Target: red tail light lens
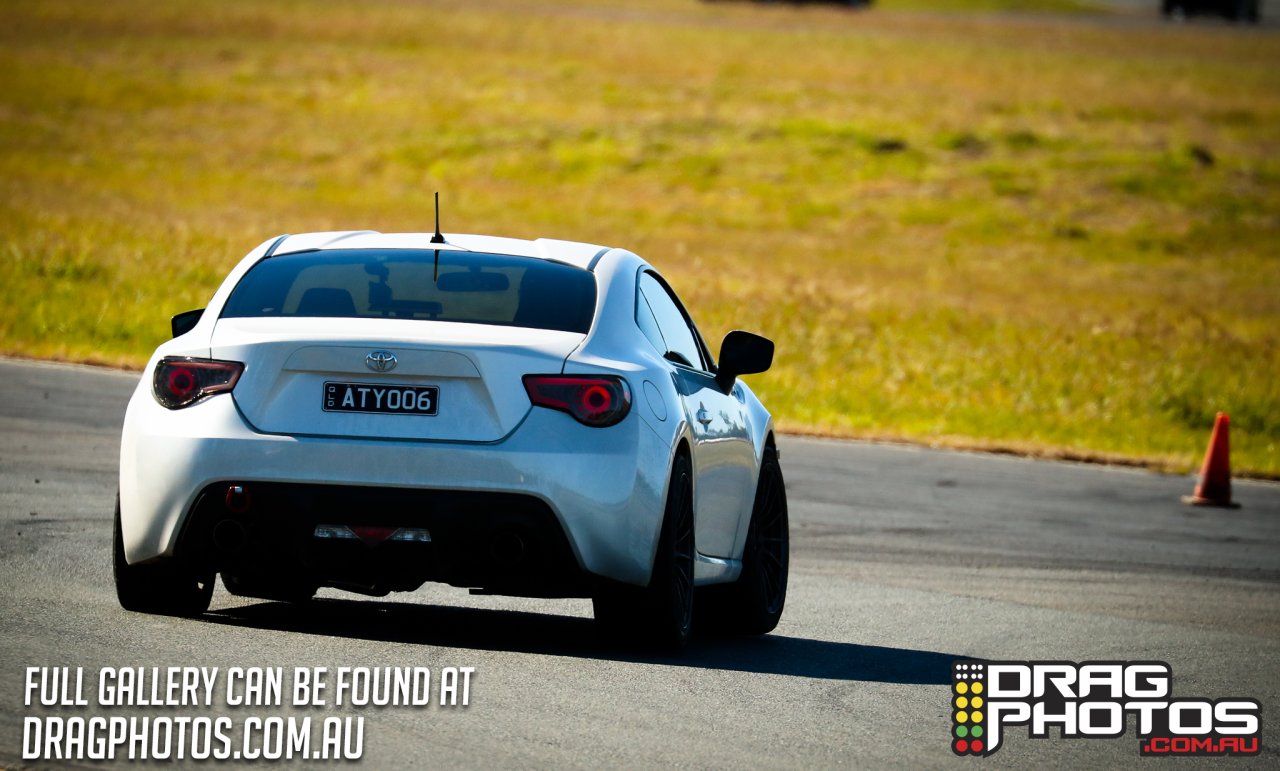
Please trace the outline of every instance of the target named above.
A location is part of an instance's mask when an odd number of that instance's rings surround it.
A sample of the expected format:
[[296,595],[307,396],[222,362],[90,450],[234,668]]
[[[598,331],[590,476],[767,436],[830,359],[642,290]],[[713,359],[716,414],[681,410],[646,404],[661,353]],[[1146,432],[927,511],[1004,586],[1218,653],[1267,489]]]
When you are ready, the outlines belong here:
[[629,411],[631,400],[630,390],[625,380],[617,377],[603,376],[527,375],[522,379],[532,404],[569,413],[578,421],[591,427],[604,427],[613,425],[621,421]]
[[244,364],[237,362],[206,359],[167,357],[156,366],[153,381],[153,394],[160,404],[169,409],[183,408],[213,394],[232,391],[244,369]]

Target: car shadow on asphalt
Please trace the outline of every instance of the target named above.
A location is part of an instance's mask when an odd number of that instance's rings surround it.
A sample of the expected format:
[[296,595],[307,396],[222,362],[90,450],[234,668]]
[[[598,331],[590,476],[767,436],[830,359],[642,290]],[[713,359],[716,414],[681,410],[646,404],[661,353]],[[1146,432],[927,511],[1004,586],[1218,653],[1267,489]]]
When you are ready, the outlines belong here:
[[200,619],[215,624],[365,640],[574,657],[824,679],[906,684],[950,684],[950,663],[966,655],[808,639],[776,634],[748,638],[698,635],[680,655],[665,655],[600,640],[592,619],[518,611],[451,607],[408,603],[319,599],[300,605],[270,602],[212,611]]

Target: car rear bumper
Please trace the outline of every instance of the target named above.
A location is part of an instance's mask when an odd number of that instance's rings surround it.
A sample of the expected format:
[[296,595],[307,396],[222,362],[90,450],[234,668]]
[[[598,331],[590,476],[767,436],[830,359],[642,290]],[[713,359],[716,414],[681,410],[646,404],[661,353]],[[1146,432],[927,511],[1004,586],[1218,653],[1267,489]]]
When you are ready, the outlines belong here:
[[[534,524],[537,509],[547,512],[564,537],[569,571],[639,585],[647,584],[661,521],[671,448],[634,414],[610,429],[590,429],[559,412],[534,407],[521,425],[499,443],[483,444],[282,436],[256,433],[246,425],[229,395],[218,395],[183,410],[169,411],[154,402],[145,378],[130,403],[122,439],[120,478],[122,532],[127,560],[136,563],[175,555],[189,519],[202,495],[201,510],[215,508],[217,487],[239,483],[252,493],[256,485],[293,485],[321,504],[301,505],[303,498],[274,496],[291,504],[250,508],[241,519],[271,530],[290,521],[295,532],[312,522],[308,509],[333,517],[348,509],[359,522],[373,522],[385,514],[386,525],[403,526],[418,520],[444,532],[488,533],[499,523],[508,528],[521,526],[507,518],[506,509]],[[440,540],[424,559],[435,561],[426,579],[473,584],[465,569],[431,571],[475,556],[483,537]],[[545,524],[528,525],[545,533]],[[512,509],[509,500],[524,501]]]
[[590,596],[594,581],[581,570],[557,518],[543,500],[522,494],[400,488],[226,480],[210,484],[198,496],[182,527],[174,554],[199,572],[220,572],[263,585],[332,586],[374,595],[417,589],[424,581],[436,581],[500,594],[543,597]]

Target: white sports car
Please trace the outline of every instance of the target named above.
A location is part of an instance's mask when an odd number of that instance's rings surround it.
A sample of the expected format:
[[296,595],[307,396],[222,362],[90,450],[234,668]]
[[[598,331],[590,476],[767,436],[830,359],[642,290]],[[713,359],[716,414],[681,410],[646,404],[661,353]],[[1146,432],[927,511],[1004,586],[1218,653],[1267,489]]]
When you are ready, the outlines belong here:
[[233,269],[205,309],[173,317],[174,337],[156,349],[126,410],[113,548],[117,598],[127,610],[198,615],[209,606],[215,572],[233,595],[303,601],[323,585],[378,596],[439,581],[485,593],[543,597],[589,597],[603,629],[677,648],[688,639],[695,614],[711,628],[759,635],[775,628],[784,606],[788,572],[787,504],[770,415],[738,376],[770,368],[774,344],[740,330],[724,338],[718,365],[668,283],[643,259],[625,250],[556,240],[360,231],[280,236],[258,246]]

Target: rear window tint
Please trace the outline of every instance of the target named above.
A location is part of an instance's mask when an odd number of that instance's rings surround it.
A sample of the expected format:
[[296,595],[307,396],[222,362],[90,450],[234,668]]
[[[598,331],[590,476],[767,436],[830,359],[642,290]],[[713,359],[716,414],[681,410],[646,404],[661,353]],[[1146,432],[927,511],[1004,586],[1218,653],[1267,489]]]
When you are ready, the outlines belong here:
[[584,333],[590,329],[597,297],[594,275],[582,269],[541,259],[471,252],[440,250],[437,264],[434,250],[389,250],[326,250],[271,256],[252,267],[235,287],[223,310],[222,318],[283,317],[401,318],[513,326]]

